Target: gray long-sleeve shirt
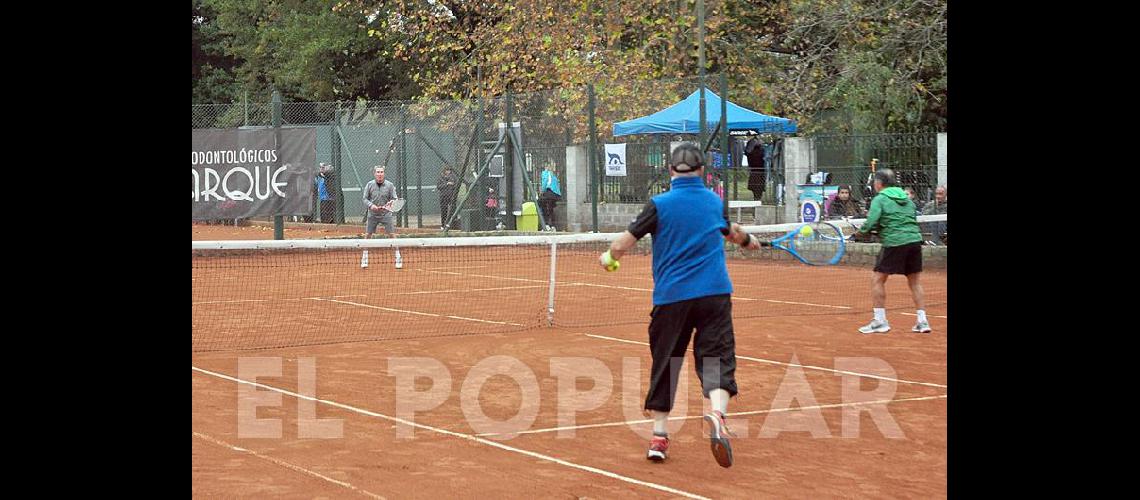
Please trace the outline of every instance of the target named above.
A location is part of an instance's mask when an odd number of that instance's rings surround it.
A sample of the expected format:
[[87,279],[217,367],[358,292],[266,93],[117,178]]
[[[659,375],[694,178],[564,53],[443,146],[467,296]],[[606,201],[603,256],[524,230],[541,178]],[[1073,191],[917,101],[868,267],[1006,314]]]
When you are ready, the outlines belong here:
[[366,184],[363,193],[363,202],[368,211],[368,217],[382,217],[391,215],[391,212],[386,211],[382,211],[378,213],[371,210],[372,206],[383,206],[393,199],[397,199],[398,197],[394,184],[390,181],[386,179],[381,186],[377,184],[374,178]]

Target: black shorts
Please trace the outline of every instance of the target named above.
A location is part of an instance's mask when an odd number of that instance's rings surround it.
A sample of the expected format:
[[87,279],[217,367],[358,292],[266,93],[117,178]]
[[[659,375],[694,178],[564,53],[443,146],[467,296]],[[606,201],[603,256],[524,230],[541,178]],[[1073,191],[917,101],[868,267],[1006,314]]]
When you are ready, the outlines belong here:
[[712,389],[724,389],[733,397],[738,391],[735,376],[735,343],[731,307],[731,295],[723,294],[692,299],[653,307],[649,331],[652,360],[650,384],[645,403],[645,409],[667,412],[672,409],[684,356],[692,338],[694,365],[702,386],[702,393],[707,397]]
[[895,247],[882,247],[878,257],[873,271],[886,274],[902,274],[906,275],[922,272],[922,242],[917,242]]

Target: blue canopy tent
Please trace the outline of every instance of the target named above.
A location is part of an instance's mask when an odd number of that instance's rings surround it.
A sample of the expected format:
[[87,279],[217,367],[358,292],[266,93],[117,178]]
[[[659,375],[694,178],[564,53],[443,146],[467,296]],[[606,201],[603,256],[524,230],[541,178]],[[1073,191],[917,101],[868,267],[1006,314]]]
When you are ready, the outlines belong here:
[[[744,108],[720,97],[706,87],[705,92],[705,101],[707,129],[711,134],[708,144],[702,146],[706,151],[712,144],[713,137],[721,133],[722,141],[726,135],[770,134],[787,135],[798,131],[795,120],[767,115]],[[700,134],[700,89],[694,91],[683,100],[655,113],[635,119],[613,123],[613,137],[640,134]],[[722,180],[726,216],[729,208],[728,194],[729,188],[729,177],[735,178],[735,169],[733,174],[723,175]],[[724,156],[713,151],[711,164],[714,169],[722,169]],[[728,134],[720,129],[722,101],[725,107],[725,118]],[[769,165],[765,163],[763,179],[771,179]],[[732,156],[739,158],[739,153],[733,151]],[[729,161],[730,165],[735,165],[736,161]]]
[[[700,93],[699,88],[683,100],[669,107],[652,114],[626,121],[613,123],[613,136],[620,136],[638,134],[697,134],[700,129]],[[750,131],[756,133],[775,133],[790,134],[796,132],[797,126],[794,120],[766,115],[741,107],[729,101],[726,106],[728,127],[729,131]],[[706,117],[708,130],[714,130],[720,121],[720,113],[721,99],[717,94],[706,88]]]

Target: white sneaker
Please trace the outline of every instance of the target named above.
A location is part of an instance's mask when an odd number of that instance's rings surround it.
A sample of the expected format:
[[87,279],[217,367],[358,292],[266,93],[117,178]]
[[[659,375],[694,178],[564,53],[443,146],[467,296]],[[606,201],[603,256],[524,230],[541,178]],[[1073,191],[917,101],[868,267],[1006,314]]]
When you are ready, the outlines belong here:
[[912,328],[912,332],[923,333],[930,333],[932,330],[928,322],[922,321],[916,323],[916,325]]
[[733,463],[733,455],[731,446],[728,437],[733,435],[727,428],[724,415],[718,411],[712,411],[704,416],[704,420],[710,424],[710,429],[709,433],[710,441],[710,447],[715,460],[722,467],[731,467]]
[[398,269],[402,269],[403,265],[402,261],[402,257],[398,254],[397,253],[395,260],[395,268]]
[[361,264],[361,268],[363,269],[368,267],[368,251],[364,250],[362,255]]
[[889,324],[885,321],[872,320],[869,324],[859,328],[859,332],[864,334],[879,333],[887,333],[890,329]]

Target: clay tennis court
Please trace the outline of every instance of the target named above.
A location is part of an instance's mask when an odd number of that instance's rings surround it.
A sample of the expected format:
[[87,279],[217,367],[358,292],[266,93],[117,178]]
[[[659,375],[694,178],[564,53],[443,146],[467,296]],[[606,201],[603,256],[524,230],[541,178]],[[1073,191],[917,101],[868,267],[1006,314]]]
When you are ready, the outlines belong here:
[[[227,262],[194,270],[192,382],[192,491],[195,496],[233,496],[434,498],[479,496],[607,498],[906,497],[946,496],[946,272],[924,272],[933,335],[909,333],[914,320],[903,280],[888,281],[890,334],[865,336],[855,332],[870,316],[867,267],[810,268],[789,262],[731,260],[740,394],[729,405],[736,465],[724,470],[713,461],[699,417],[704,411],[690,355],[672,417],[690,417],[674,421],[668,460],[660,465],[645,460],[649,420],[639,412],[650,368],[646,334],[652,285],[648,256],[628,255],[618,273],[601,272],[587,249],[559,249],[554,327],[545,326],[549,271],[541,255],[511,258],[523,264],[505,265],[494,257],[480,262],[437,250],[405,248],[402,271],[379,265],[360,270],[358,252],[342,252],[288,266],[242,266]],[[451,376],[439,403],[407,420],[398,416],[394,365],[407,358],[431,358]],[[255,409],[253,417],[280,421],[279,437],[259,438],[239,432],[239,399],[253,393],[280,401]],[[505,421],[523,415],[518,434],[506,439],[465,416],[464,393],[488,418]],[[302,437],[299,422],[314,419],[340,421],[339,438]],[[476,368],[496,367],[512,374],[487,377],[478,392],[461,390]],[[201,283],[223,280],[238,283],[262,280],[256,297]],[[280,376],[243,377],[239,366],[280,366]],[[589,373],[568,386],[553,371],[567,366]],[[260,343],[308,343],[309,345],[239,350]],[[569,423],[560,407],[586,406]],[[430,392],[433,383],[421,377],[411,389]],[[536,390],[521,389],[530,373]],[[405,437],[414,420],[414,437]]]

